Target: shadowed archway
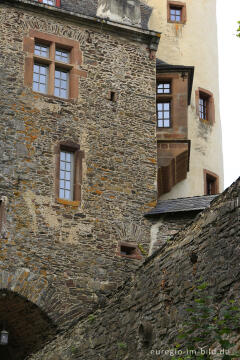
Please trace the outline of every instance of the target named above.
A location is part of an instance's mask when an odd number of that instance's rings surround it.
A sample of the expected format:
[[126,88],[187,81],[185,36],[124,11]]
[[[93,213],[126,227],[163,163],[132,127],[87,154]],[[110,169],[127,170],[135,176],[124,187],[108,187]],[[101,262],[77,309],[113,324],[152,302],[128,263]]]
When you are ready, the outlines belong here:
[[57,331],[57,329],[50,318],[36,305],[22,296],[6,289],[0,289],[0,331],[2,330],[4,325],[9,334],[9,340],[8,345],[0,345],[0,360],[21,360],[26,358],[26,356],[40,349],[45,343],[53,338]]

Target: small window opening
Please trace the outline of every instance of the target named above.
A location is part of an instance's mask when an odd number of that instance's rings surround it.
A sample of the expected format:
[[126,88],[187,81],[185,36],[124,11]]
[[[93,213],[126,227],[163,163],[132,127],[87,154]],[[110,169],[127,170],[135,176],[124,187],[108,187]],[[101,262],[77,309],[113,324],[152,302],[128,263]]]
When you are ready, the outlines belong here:
[[157,94],[170,94],[171,92],[171,83],[169,82],[159,82],[157,86]]
[[112,91],[110,93],[110,101],[115,102],[116,100],[116,93]]
[[120,249],[121,255],[134,255],[135,253],[135,247],[131,247],[123,245],[121,245]]
[[170,20],[174,22],[180,22],[182,19],[182,7],[180,7],[170,6]]
[[215,195],[219,193],[219,176],[209,171],[204,169],[204,194],[207,195]]
[[207,174],[206,177],[207,191],[207,195],[215,195],[217,193],[216,184],[216,178],[215,178],[212,176]]

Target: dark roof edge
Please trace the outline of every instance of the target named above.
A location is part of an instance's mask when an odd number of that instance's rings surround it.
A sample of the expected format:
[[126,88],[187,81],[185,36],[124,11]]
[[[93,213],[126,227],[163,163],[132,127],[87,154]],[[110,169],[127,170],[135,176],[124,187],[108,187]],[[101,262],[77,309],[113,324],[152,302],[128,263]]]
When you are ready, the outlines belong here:
[[20,7],[29,7],[31,10],[40,11],[47,13],[51,16],[55,16],[59,18],[68,19],[79,24],[87,25],[114,33],[122,35],[127,35],[130,39],[138,42],[142,42],[148,45],[151,50],[157,50],[159,41],[161,36],[161,33],[125,24],[115,22],[105,19],[99,17],[95,17],[77,13],[70,12],[56,7],[47,5],[29,0],[1,0],[2,3],[7,3],[13,5],[17,5]]
[[142,216],[147,217],[154,217],[163,215],[163,214],[185,212],[202,211],[208,207],[209,207],[212,202],[220,195],[218,194],[216,195],[207,195],[188,197],[180,198],[165,200],[157,200],[161,203],[175,202],[179,202],[189,200],[193,200],[191,199],[198,200],[209,199],[208,205],[206,202],[204,205],[200,205],[196,204],[195,207],[190,208],[174,209],[163,210],[159,211],[158,206],[158,202],[156,206],[156,207],[152,209],[147,213]]
[[184,210],[186,209],[171,211],[172,210],[168,211],[159,213],[159,212],[153,210],[148,213],[144,214],[143,216],[146,218],[154,217],[158,217],[162,215],[168,214],[183,213],[190,212],[188,213],[195,212],[199,212],[205,209],[207,207],[200,207],[198,208],[190,209]]
[[190,105],[191,101],[192,87],[193,83],[194,71],[194,66],[175,65],[172,65],[165,63],[157,65],[156,64],[157,73],[168,72],[188,72],[188,105]]

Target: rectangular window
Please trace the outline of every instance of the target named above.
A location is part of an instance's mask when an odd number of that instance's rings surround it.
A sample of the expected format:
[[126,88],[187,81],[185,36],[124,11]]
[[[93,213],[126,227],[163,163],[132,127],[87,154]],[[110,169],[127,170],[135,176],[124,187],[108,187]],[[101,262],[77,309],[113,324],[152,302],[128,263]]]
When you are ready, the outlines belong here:
[[54,95],[58,97],[67,99],[68,97],[68,83],[69,75],[67,71],[59,70],[61,69],[56,69],[55,72],[55,76],[54,91]]
[[24,37],[23,49],[26,53],[25,61],[24,84],[26,86],[31,86],[34,91],[51,96],[55,96],[64,99],[77,99],[79,90],[79,77],[87,77],[87,72],[79,68],[82,62],[82,54],[79,48],[79,42],[71,39],[63,38],[50,34],[45,34],[35,30],[30,30],[29,37]]
[[199,115],[200,119],[205,120],[207,120],[207,99],[205,98],[200,97],[199,100]]
[[196,112],[200,120],[202,121],[207,125],[213,125],[215,121],[215,117],[214,100],[213,93],[208,90],[202,88],[198,88],[195,93],[196,98]]
[[171,83],[169,82],[160,82],[159,84],[158,82],[157,89],[157,94],[170,94],[171,92]]
[[56,49],[55,58],[56,61],[60,61],[62,62],[69,63],[69,51],[68,51],[61,49]]
[[204,185],[205,189],[204,191],[205,195],[215,195],[219,193],[219,176],[214,173],[207,170],[204,170]]
[[81,198],[82,171],[82,162],[84,155],[83,151],[81,151],[79,145],[71,142],[64,142],[59,144],[55,148],[56,160],[55,193],[56,199],[58,203],[61,203],[66,205],[79,206]]
[[171,116],[170,117],[171,109],[171,102],[169,101],[165,101],[167,102],[158,102],[157,105],[157,113],[158,127],[167,128],[171,127],[170,126],[170,122]]
[[186,3],[178,1],[168,0],[167,7],[168,5],[167,14],[167,18],[168,22],[172,23],[176,23],[185,24],[186,22]]
[[34,54],[36,54],[36,55],[48,58],[49,56],[49,46],[41,44],[37,44],[36,42],[34,50]]
[[55,5],[55,0],[43,0],[42,3],[50,5]]
[[174,22],[180,22],[182,17],[182,9],[180,8],[170,6],[170,20]]
[[59,197],[60,199],[73,200],[73,195],[74,163],[74,154],[71,152],[61,150],[60,153],[60,177],[59,182],[60,180],[59,193]]
[[118,245],[117,251],[117,255],[125,258],[141,260],[142,258],[142,256],[137,244],[119,242]]
[[48,66],[41,64],[36,64],[38,63],[34,64],[33,75],[33,90],[40,93],[47,94],[48,90]]

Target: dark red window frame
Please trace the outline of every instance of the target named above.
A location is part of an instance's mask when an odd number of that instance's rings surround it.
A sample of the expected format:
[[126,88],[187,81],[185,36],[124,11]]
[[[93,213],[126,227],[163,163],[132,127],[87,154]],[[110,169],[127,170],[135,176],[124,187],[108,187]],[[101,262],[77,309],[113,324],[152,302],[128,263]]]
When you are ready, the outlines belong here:
[[[55,5],[56,7],[60,7],[61,3],[61,0],[55,0]],[[43,0],[38,0],[38,2],[43,3]]]

